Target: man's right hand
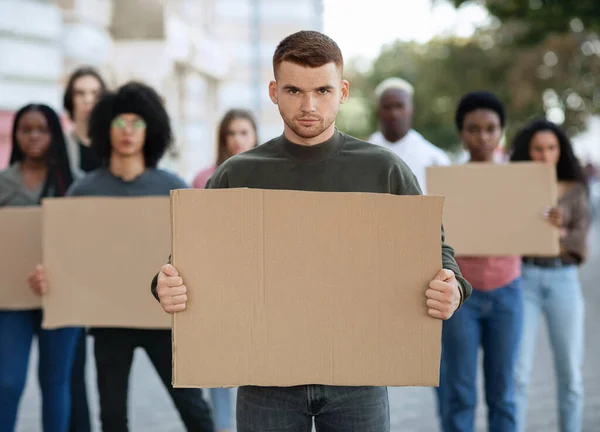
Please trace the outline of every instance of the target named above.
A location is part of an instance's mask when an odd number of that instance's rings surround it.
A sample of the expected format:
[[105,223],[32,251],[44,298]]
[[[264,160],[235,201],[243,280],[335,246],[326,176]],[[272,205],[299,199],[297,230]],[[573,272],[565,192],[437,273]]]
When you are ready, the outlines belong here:
[[158,276],[157,283],[157,294],[161,305],[164,310],[169,313],[179,312],[186,309],[187,295],[187,289],[177,271],[171,264],[165,264],[162,268]]

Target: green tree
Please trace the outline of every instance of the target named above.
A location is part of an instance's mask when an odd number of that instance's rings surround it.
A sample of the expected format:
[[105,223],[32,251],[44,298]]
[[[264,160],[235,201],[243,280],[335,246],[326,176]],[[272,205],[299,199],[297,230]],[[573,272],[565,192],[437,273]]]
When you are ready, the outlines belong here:
[[377,128],[375,112],[374,88],[382,80],[391,76],[399,76],[412,82],[416,89],[414,127],[433,143],[445,149],[454,149],[459,145],[454,124],[454,111],[461,96],[469,91],[483,89],[492,91],[506,104],[508,125],[507,135],[509,142],[516,129],[535,116],[549,115],[551,119],[562,123],[571,136],[583,130],[588,116],[600,112],[600,42],[592,37],[583,40],[576,34],[550,34],[537,44],[515,44],[515,33],[513,27],[503,24],[498,27],[482,29],[469,39],[450,38],[434,40],[426,44],[396,42],[384,48],[368,72],[361,72],[351,64],[347,73],[351,83],[351,98],[355,98],[348,108],[341,109],[340,128],[365,139]]
[[[544,40],[548,35],[555,34],[581,33],[582,34],[600,32],[600,1],[596,0],[483,0],[476,3],[484,5],[490,13],[506,25],[511,25],[517,34],[517,42],[525,44],[536,44]],[[450,0],[457,8],[473,0]]]
[[350,113],[343,106],[340,117],[340,127],[352,134],[365,138],[377,128],[376,105],[374,90],[378,83],[391,76],[403,77],[415,86],[414,106],[415,104],[414,128],[421,132],[426,138],[440,147],[449,150],[457,149],[459,142],[454,122],[454,114],[456,105],[461,96],[468,91],[483,89],[493,90],[501,99],[506,99],[509,89],[503,77],[506,73],[510,58],[506,55],[482,44],[480,40],[451,38],[435,40],[427,44],[397,42],[384,48],[367,73],[361,73],[351,68],[346,74],[351,84],[351,98],[359,98],[366,121],[357,122],[357,110]]
[[[544,110],[561,110],[564,114],[564,125],[571,135],[580,132],[584,127],[587,116],[600,112],[600,95],[597,89],[600,88],[600,41],[597,34],[600,30],[600,0],[483,0],[476,3],[484,5],[492,16],[500,23],[493,35],[494,41],[506,50],[514,53],[514,64],[506,78],[511,82],[512,108],[525,117],[541,104]],[[470,0],[450,0],[458,8]]]

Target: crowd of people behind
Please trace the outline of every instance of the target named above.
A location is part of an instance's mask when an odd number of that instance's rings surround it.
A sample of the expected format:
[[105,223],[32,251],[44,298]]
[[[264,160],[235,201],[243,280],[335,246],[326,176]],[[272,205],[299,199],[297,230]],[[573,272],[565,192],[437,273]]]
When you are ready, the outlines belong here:
[[[549,223],[560,229],[561,255],[553,258],[509,256],[501,257],[458,257],[462,304],[443,325],[440,385],[436,390],[441,429],[445,432],[473,432],[477,397],[477,360],[480,347],[484,353],[485,396],[490,432],[526,431],[528,391],[540,318],[546,318],[558,384],[557,405],[561,432],[581,432],[583,401],[584,302],[577,269],[586,259],[586,240],[590,223],[588,180],[563,129],[541,117],[531,121],[518,132],[510,147],[509,161],[536,161],[554,164],[559,182],[559,202],[545,213]],[[73,127],[65,134],[58,113],[41,103],[26,104],[14,116],[9,167],[0,172],[0,206],[38,206],[44,197],[168,195],[171,189],[189,187],[181,178],[156,167],[173,139],[169,116],[157,91],[142,83],[132,82],[110,91],[99,73],[86,66],[74,71],[65,87],[64,106]],[[19,404],[25,385],[30,348],[35,335],[39,346],[38,378],[42,393],[42,419],[44,432],[90,432],[91,426],[86,380],[87,336],[93,336],[102,429],[106,432],[128,431],[127,392],[134,350],[138,347],[145,349],[188,431],[231,431],[234,408],[231,389],[209,389],[210,405],[200,389],[171,387],[171,330],[155,330],[102,328],[84,329],[72,327],[52,330],[41,329],[42,310],[19,311],[0,310],[0,430],[9,432],[15,429]],[[401,78],[389,78],[376,88],[379,128],[368,140],[369,145],[387,148],[407,164],[416,179],[418,192],[426,193],[426,167],[451,164],[450,157],[412,128],[414,88]],[[473,91],[457,102],[455,121],[457,134],[469,154],[468,163],[502,163],[497,156],[506,124],[503,103],[490,91]],[[219,168],[234,156],[257,150],[259,133],[253,113],[242,108],[227,110],[218,127],[215,163],[199,172],[190,187],[203,188],[224,178]],[[319,143],[309,152],[285,142],[286,150],[297,163],[334,157],[339,150]],[[288,129],[309,128],[327,114],[311,107],[306,118],[286,117],[282,100],[272,93]],[[339,60],[324,52],[320,64],[295,53],[289,61],[315,71]],[[41,265],[29,277],[30,288],[42,296],[49,288]],[[310,51],[335,43],[321,34],[300,31],[302,37],[325,38]],[[238,430],[261,431],[265,428],[239,428],[240,418],[252,424],[238,406]],[[299,84],[285,90],[294,97],[305,91]],[[386,431],[384,426],[358,430]],[[279,60],[283,73],[287,59]],[[326,97],[324,87],[318,97]],[[333,140],[343,133],[336,130]]]

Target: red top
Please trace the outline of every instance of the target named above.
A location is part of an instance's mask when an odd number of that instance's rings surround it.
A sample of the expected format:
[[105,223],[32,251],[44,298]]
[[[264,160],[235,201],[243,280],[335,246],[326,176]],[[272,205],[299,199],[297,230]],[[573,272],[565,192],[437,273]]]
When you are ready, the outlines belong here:
[[215,166],[211,166],[198,173],[197,175],[194,179],[192,183],[192,188],[197,188],[201,189],[205,188],[205,186],[207,182],[215,171],[217,167]]
[[521,256],[504,256],[502,257],[457,257],[456,259],[463,277],[470,282],[474,289],[481,291],[491,291],[507,285],[516,279],[521,275]]

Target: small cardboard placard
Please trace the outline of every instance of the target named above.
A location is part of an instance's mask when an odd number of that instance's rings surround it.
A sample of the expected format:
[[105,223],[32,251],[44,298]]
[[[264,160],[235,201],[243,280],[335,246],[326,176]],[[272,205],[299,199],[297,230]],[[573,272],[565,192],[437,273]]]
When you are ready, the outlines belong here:
[[153,277],[168,259],[171,241],[169,197],[74,197],[43,200],[43,258],[49,282],[49,293],[43,297],[44,316],[43,328],[74,326],[169,329],[171,325],[171,316],[164,312],[150,292],[150,284]]
[[41,308],[41,298],[30,289],[27,282],[29,275],[34,272],[37,265],[42,263],[42,209],[38,206],[33,207],[6,207],[0,208],[0,310],[28,310]]
[[543,212],[546,207],[556,205],[557,199],[557,184],[555,167],[547,164],[527,162],[507,164],[477,163],[442,167],[427,167],[428,194],[445,196],[444,214],[443,220],[447,243],[453,247],[457,256],[496,256],[517,255],[540,256],[558,256],[560,252],[559,243],[559,231],[544,219]]

